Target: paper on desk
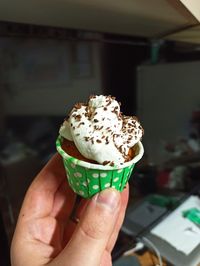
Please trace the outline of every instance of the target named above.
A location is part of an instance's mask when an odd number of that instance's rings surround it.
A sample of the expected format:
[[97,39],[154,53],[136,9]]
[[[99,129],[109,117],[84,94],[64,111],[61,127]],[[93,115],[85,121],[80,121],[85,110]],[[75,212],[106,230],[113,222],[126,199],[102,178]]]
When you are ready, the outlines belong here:
[[166,241],[177,250],[182,252],[187,255],[191,253],[200,243],[200,228],[192,222],[186,218],[182,217],[182,212],[191,208],[195,208],[200,209],[200,199],[196,196],[191,196],[164,220],[154,228],[152,229],[151,233],[162,239]]

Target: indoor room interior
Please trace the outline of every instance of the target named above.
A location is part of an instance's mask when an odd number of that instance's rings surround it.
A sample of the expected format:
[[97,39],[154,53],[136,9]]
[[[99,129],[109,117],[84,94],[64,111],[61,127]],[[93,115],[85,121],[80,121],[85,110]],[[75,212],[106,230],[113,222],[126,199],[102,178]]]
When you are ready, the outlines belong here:
[[18,216],[26,191],[36,175],[56,152],[55,144],[60,126],[75,103],[86,102],[90,95],[113,95],[121,104],[121,110],[124,114],[137,116],[144,129],[142,141],[145,152],[143,158],[136,165],[129,180],[130,192],[128,207],[123,225],[112,253],[113,266],[151,266],[155,265],[194,266],[200,265],[200,0],[120,0],[116,1],[80,0],[42,0],[19,1],[1,0],[0,5],[0,184],[0,265],[10,266],[10,247]]

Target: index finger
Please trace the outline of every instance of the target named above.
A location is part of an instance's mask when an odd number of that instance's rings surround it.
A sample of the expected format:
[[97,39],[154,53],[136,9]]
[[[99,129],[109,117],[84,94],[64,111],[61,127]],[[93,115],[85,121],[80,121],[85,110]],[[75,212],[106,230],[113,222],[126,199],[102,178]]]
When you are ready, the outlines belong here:
[[22,208],[20,213],[27,216],[29,218],[33,218],[31,217],[37,218],[44,217],[50,214],[52,209],[55,195],[61,184],[66,177],[65,172],[62,161],[60,155],[56,154],[52,158],[36,177],[35,179],[29,188],[27,192],[23,203]]

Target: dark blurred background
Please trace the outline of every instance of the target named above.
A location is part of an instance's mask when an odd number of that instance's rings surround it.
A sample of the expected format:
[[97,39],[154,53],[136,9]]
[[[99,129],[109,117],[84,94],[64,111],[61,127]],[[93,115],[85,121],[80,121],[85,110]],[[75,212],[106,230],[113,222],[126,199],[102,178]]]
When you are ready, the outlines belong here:
[[[198,17],[180,4],[172,5],[172,1],[161,1],[146,8],[145,1],[141,1],[141,9],[134,4],[131,10],[125,0],[117,11],[115,6],[103,4],[99,12],[91,5],[85,6],[82,1],[77,1],[76,6],[69,3],[69,10],[64,21],[65,12],[59,8],[54,12],[64,18],[56,21],[49,10],[54,6],[48,6],[45,22],[36,10],[44,7],[35,5],[32,11],[22,2],[24,10],[29,10],[25,17],[25,11],[18,11],[18,6],[10,8],[3,0],[0,15],[0,229],[1,241],[0,245],[3,256],[0,265],[9,265],[9,248],[21,204],[28,187],[38,172],[55,152],[55,142],[60,124],[76,102],[85,102],[90,94],[110,94],[116,97],[121,103],[122,112],[128,115],[137,115],[146,131],[143,140],[145,154],[141,162],[137,165],[130,183],[130,204],[153,194],[157,194],[167,197],[182,197],[200,184],[200,33],[198,34]],[[159,5],[163,2],[164,6]]]

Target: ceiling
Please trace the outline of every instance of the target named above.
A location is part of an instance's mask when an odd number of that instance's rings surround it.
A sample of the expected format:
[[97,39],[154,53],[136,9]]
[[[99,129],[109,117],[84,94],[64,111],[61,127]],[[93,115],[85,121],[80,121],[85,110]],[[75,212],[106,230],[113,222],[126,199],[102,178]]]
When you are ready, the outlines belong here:
[[10,0],[0,0],[0,20],[5,21],[36,24],[37,25],[44,25],[87,30],[101,32],[122,34],[134,36],[139,36],[151,38],[158,38],[165,37],[171,39],[176,39],[177,35],[173,34],[179,31],[189,29],[191,26],[198,25],[200,18],[200,0],[114,0],[41,0],[20,0],[16,1]]

